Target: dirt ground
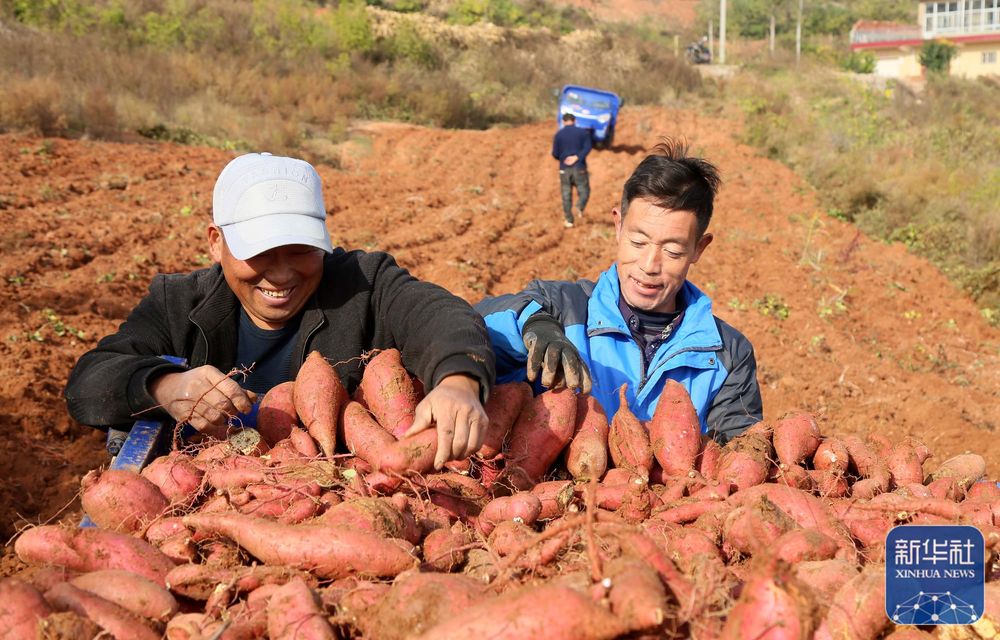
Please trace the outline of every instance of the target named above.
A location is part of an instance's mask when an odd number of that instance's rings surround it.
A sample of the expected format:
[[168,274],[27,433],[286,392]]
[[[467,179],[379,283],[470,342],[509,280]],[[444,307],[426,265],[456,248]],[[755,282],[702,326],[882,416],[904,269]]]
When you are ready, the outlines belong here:
[[690,28],[695,24],[698,0],[558,0],[555,4],[566,4],[585,9],[603,22],[633,22],[646,21],[650,19],[662,21],[668,25],[683,28]]
[[[614,259],[614,231],[610,214],[623,182],[644,153],[661,135],[685,135],[695,150],[720,166],[724,181],[712,226],[716,238],[689,277],[714,297],[716,314],[743,331],[756,346],[767,420],[797,407],[818,413],[825,434],[882,432],[894,440],[912,434],[935,452],[927,471],[949,456],[971,450],[987,457],[991,478],[1000,477],[1000,449],[994,442],[1000,419],[1000,331],[985,324],[974,305],[928,263],[907,253],[902,246],[882,244],[823,214],[811,189],[788,169],[735,142],[736,124],[688,112],[630,107],[622,111],[615,148],[590,155],[592,199],[583,223],[567,231],[561,223],[556,165],[548,154],[554,122],[485,131],[440,131],[402,125],[375,124],[359,127],[338,169],[321,166],[333,238],[346,247],[387,250],[418,276],[441,284],[473,303],[486,295],[520,290],[531,278],[594,278]],[[225,151],[158,144],[115,144],[0,135],[0,242],[0,424],[4,465],[0,466],[0,525],[5,541],[27,523],[79,517],[78,488],[82,473],[107,462],[101,434],[70,421],[60,392],[75,358],[116,327],[144,292],[153,273],[188,271],[207,262],[205,236],[215,175],[234,154]]]

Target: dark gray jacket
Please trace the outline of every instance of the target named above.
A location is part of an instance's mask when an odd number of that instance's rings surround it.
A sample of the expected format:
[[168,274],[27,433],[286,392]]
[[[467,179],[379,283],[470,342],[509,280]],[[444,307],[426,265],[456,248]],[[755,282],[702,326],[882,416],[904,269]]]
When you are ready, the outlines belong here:
[[[417,280],[384,252],[345,251],[339,248],[325,258],[323,279],[316,293],[305,306],[289,373],[294,377],[309,351],[317,350],[332,363],[350,392],[358,385],[364,368],[359,356],[372,349],[399,348],[405,366],[420,378],[429,392],[446,375],[462,373],[479,379],[484,400],[493,382],[495,361],[482,318],[464,301],[437,285]],[[95,348],[81,356],[71,373],[65,391],[70,416],[81,423],[98,427],[129,428],[139,412],[146,419],[167,419],[165,410],[147,411],[157,404],[147,390],[151,377],[184,368],[161,360],[160,354],[185,357],[191,368],[209,364],[226,373],[235,366],[240,303],[225,281],[220,265],[188,274],[159,275],[154,278],[148,292],[115,333],[102,339]]]

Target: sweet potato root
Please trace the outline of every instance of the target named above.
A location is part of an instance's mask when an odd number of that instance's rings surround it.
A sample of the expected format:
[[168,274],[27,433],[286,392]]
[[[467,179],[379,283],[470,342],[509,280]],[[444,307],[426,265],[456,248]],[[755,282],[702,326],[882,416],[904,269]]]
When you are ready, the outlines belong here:
[[579,394],[577,398],[577,411],[575,428],[572,440],[567,450],[566,467],[575,480],[584,481],[601,478],[607,469],[609,425],[608,419],[603,409],[594,397],[589,394]]
[[483,459],[488,460],[494,458],[502,452],[504,442],[523,408],[533,397],[531,386],[524,382],[502,383],[494,387],[484,408],[488,418],[489,422],[482,446],[476,454]]
[[507,465],[512,483],[519,488],[525,489],[541,480],[549,468],[569,442],[574,432],[577,406],[576,397],[570,389],[549,390],[532,399],[523,409],[511,430]]
[[273,592],[268,600],[267,609],[267,627],[269,637],[273,640],[334,640],[338,637],[330,625],[315,593],[301,579],[293,579]]
[[294,381],[290,380],[272,387],[264,396],[258,409],[256,428],[269,446],[273,446],[290,435],[293,427],[301,427],[295,407],[294,392]]
[[102,528],[131,533],[140,529],[143,525],[163,512],[169,505],[168,500],[154,483],[137,473],[125,470],[111,469],[105,471],[95,470],[88,472],[81,482],[82,490],[81,501],[84,510],[97,525]]
[[967,453],[956,456],[944,461],[930,476],[931,481],[943,478],[954,478],[963,493],[973,484],[984,478],[986,471],[986,461],[980,454]]
[[610,426],[608,440],[608,446],[611,457],[616,467],[624,469],[634,475],[648,478],[653,462],[653,453],[648,431],[636,417],[628,407],[626,382],[619,390],[619,407],[612,419]]
[[388,591],[370,612],[361,617],[361,627],[365,636],[382,640],[405,640],[428,630],[440,622],[461,614],[485,598],[486,594],[482,583],[463,575],[447,575],[432,573],[407,572],[398,577]]
[[296,375],[294,387],[294,403],[296,412],[309,434],[315,439],[324,455],[328,457],[335,455],[337,427],[340,414],[348,400],[348,395],[337,373],[318,351],[312,351],[308,356]]
[[534,524],[541,512],[542,507],[541,502],[534,494],[521,492],[510,496],[504,496],[496,498],[485,505],[477,519],[477,526],[480,532],[488,536],[499,522],[507,520],[515,520],[528,525]]
[[54,586],[45,594],[46,600],[55,608],[62,611],[70,610],[93,621],[117,640],[158,640],[161,636],[141,618],[120,606],[85,590],[76,587],[69,583],[62,583]]
[[739,598],[730,611],[721,637],[725,640],[741,640],[747,638],[780,638],[805,640],[810,638],[813,628],[813,612],[816,606],[807,587],[803,585],[786,569],[778,566],[756,568],[743,587]]
[[416,408],[421,399],[415,388],[412,378],[403,365],[400,351],[396,349],[385,349],[380,352],[366,364],[360,386],[367,407],[375,417],[378,423],[396,438],[401,438],[414,422]]
[[869,565],[864,571],[846,583],[837,593],[815,635],[816,640],[830,640],[838,638],[854,638],[865,640],[877,638],[891,623],[885,612],[885,571],[882,565]]
[[20,559],[28,564],[61,566],[76,571],[85,572],[103,569],[125,569],[163,585],[166,574],[175,566],[173,562],[149,543],[129,535],[98,528],[68,529],[54,525],[44,525],[28,529],[22,533],[15,543],[15,551]]
[[681,475],[694,468],[697,456],[701,448],[701,424],[687,389],[680,383],[671,379],[667,379],[652,418],[648,425],[650,442],[653,455],[667,475]]
[[262,519],[239,515],[204,515],[196,514],[184,517],[184,524],[203,531],[225,535],[266,564],[292,567],[308,571],[325,578],[337,578],[355,574],[378,577],[392,577],[417,563],[412,554],[394,542],[370,533],[319,524],[303,524],[288,526]]
[[174,597],[161,585],[128,571],[114,569],[89,572],[76,577],[68,581],[75,587],[94,594],[142,617],[158,621],[165,622],[178,612],[178,604]]
[[181,504],[189,504],[194,501],[202,486],[204,471],[193,464],[191,457],[183,453],[174,452],[168,455],[157,458],[141,471],[141,475],[158,487],[160,491],[172,505]]
[[34,638],[38,621],[52,613],[51,607],[35,587],[17,578],[5,578],[0,581],[0,628],[5,638]]
[[780,464],[788,466],[799,465],[808,458],[812,457],[820,444],[820,430],[813,415],[803,412],[794,412],[780,419],[774,424],[772,438],[774,448]]

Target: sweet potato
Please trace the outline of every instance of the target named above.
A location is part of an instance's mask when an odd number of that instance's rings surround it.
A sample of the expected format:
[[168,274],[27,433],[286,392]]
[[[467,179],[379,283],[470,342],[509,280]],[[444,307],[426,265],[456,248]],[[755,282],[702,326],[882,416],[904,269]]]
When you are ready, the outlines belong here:
[[651,420],[648,425],[650,442],[653,455],[667,475],[681,475],[694,468],[697,456],[701,448],[701,424],[687,389],[680,383],[671,379],[667,379]]
[[523,408],[533,397],[531,386],[525,382],[514,382],[495,385],[484,408],[489,421],[483,444],[476,454],[484,460],[493,459],[503,451],[503,445],[513,425]]
[[541,502],[534,494],[521,492],[510,496],[504,496],[496,498],[485,505],[476,521],[478,530],[484,535],[488,536],[499,522],[507,520],[514,520],[531,526],[538,519],[542,508]]
[[33,566],[19,572],[12,577],[28,584],[43,593],[56,584],[69,581],[81,574],[79,572],[56,566]]
[[337,426],[340,414],[348,400],[348,395],[337,373],[318,351],[311,351],[296,375],[293,395],[296,412],[308,432],[317,443],[325,456],[329,457],[334,455],[336,447]]
[[46,600],[55,608],[62,611],[69,610],[90,619],[117,640],[158,640],[161,635],[145,623],[143,619],[120,606],[85,590],[76,587],[69,583],[61,583],[52,587],[45,595]]
[[634,475],[648,478],[654,459],[648,431],[632,412],[628,406],[627,395],[627,382],[619,388],[619,407],[612,419],[610,426],[608,440],[608,446],[611,457],[616,467],[624,469]]
[[427,429],[415,434],[401,439],[386,446],[379,458],[376,468],[389,473],[395,473],[414,472],[418,474],[428,473],[434,469],[434,461],[437,450],[437,429]]
[[609,424],[606,414],[595,398],[589,394],[579,394],[577,398],[577,411],[575,428],[572,440],[567,450],[566,467],[575,480],[582,481],[601,478],[607,469]]
[[141,475],[155,484],[171,504],[191,504],[201,489],[204,471],[193,464],[191,457],[183,453],[173,452],[155,459],[141,471]]
[[537,484],[531,490],[531,494],[537,497],[541,504],[541,511],[538,516],[538,520],[549,520],[562,515],[573,501],[575,493],[572,481],[550,481]]
[[901,442],[894,444],[890,449],[886,461],[890,474],[893,487],[898,487],[913,483],[922,483],[924,477],[920,460],[913,446],[907,442]]
[[993,481],[986,480],[973,483],[968,489],[966,495],[965,502],[991,502],[1000,501],[1000,487]]
[[813,415],[803,412],[792,412],[774,423],[772,438],[774,448],[779,462],[786,466],[800,465],[807,459],[813,456],[821,442],[821,436],[819,428]]
[[467,640],[471,638],[544,638],[548,640],[602,640],[616,637],[624,632],[624,624],[609,611],[595,603],[587,596],[569,587],[548,584],[543,586],[522,588],[495,598],[486,599],[441,622],[416,638],[420,640]]
[[804,561],[795,564],[793,569],[797,578],[812,589],[816,595],[815,601],[820,605],[820,614],[825,616],[825,610],[841,587],[853,578],[858,575],[859,568],[856,564],[839,559],[828,559],[830,560]]
[[364,636],[381,640],[405,640],[426,631],[440,622],[461,614],[468,608],[483,600],[486,595],[482,583],[464,575],[447,575],[430,573],[406,572],[397,578],[391,587],[369,613],[361,617],[360,626]]
[[791,564],[807,561],[825,560],[834,558],[840,548],[835,540],[815,528],[796,528],[783,534],[773,541],[773,548],[778,559]]
[[870,640],[878,637],[891,623],[885,612],[885,567],[878,565],[869,565],[859,574],[846,583],[837,593],[830,605],[826,616],[821,623],[815,635],[816,640],[829,640],[841,638],[854,638],[858,640]]
[[415,417],[415,410],[421,399],[416,390],[410,375],[403,365],[400,351],[396,349],[386,349],[381,351],[366,364],[360,386],[367,407],[375,417],[378,423],[396,438],[400,438],[411,427]]
[[812,480],[813,486],[813,491],[818,495],[825,498],[838,498],[848,495],[850,488],[845,477],[841,474],[834,473],[828,470],[822,470],[810,469],[805,471]]
[[955,456],[943,462],[930,476],[931,481],[943,478],[955,478],[959,488],[963,493],[972,485],[985,477],[986,471],[986,461],[980,454],[968,453]]
[[714,439],[704,434],[702,440],[702,447],[696,460],[696,469],[705,479],[716,479],[718,474],[719,463],[722,451],[721,445]]
[[199,530],[225,535],[264,563],[271,565],[282,565],[309,571],[323,578],[336,578],[354,574],[382,577],[391,577],[416,564],[414,556],[400,545],[370,533],[319,524],[303,524],[288,526],[244,515],[204,515],[197,514],[184,517],[184,524]]
[[293,579],[302,579],[312,586],[317,584],[316,578],[308,573],[284,566],[266,566],[262,565],[246,566],[210,566],[206,564],[179,565],[169,572],[166,579],[167,586],[173,593],[193,600],[206,601],[213,597],[219,589],[219,585],[225,585],[233,597],[257,590],[266,585],[281,585]]
[[161,585],[128,571],[116,569],[88,572],[68,581],[74,586],[94,594],[142,617],[163,622],[169,620],[178,610],[178,604],[174,597]]
[[378,468],[381,456],[387,448],[395,443],[396,439],[376,422],[375,418],[364,406],[354,401],[349,401],[345,407],[340,425],[342,438],[349,451],[369,464],[374,468]]
[[294,381],[290,380],[272,387],[264,396],[258,408],[256,427],[268,445],[272,447],[289,436],[293,427],[301,427],[295,407],[294,390]]
[[574,432],[577,404],[575,393],[568,389],[545,391],[525,405],[511,430],[507,466],[511,481],[518,488],[525,489],[541,481],[549,468],[569,442]]
[[466,551],[462,549],[472,542],[472,535],[463,525],[457,523],[453,527],[436,529],[432,531],[424,538],[422,546],[425,566],[441,572],[451,572],[465,561]]
[[757,567],[743,586],[739,598],[729,612],[721,638],[725,640],[742,640],[746,638],[810,639],[813,628],[813,614],[816,606],[807,587],[799,582],[789,570],[777,564],[770,567]]
[[721,482],[733,485],[739,490],[763,483],[767,478],[772,456],[772,447],[770,441],[764,436],[748,432],[744,432],[726,444],[721,453],[717,475],[717,479]]
[[846,436],[843,441],[849,453],[851,465],[860,477],[871,482],[858,481],[853,484],[851,492],[852,497],[867,499],[889,490],[890,484],[890,475],[886,460],[873,451],[869,445],[856,436]]
[[129,535],[97,528],[68,529],[55,525],[45,525],[26,529],[15,542],[15,551],[20,559],[28,564],[61,566],[76,571],[84,572],[102,569],[123,569],[148,578],[159,584],[163,584],[165,576],[174,566],[173,562],[149,543]]
[[302,580],[293,579],[273,592],[268,600],[267,609],[267,627],[269,637],[273,640],[334,640],[338,637],[330,625],[315,593]]
[[33,586],[17,578],[5,578],[0,580],[0,632],[6,638],[34,638],[37,625],[40,619],[44,618],[52,613],[52,609],[39,591]]
[[386,538],[403,537],[406,524],[400,510],[389,499],[370,497],[361,497],[348,500],[334,506],[317,519],[318,523],[364,531]]
[[838,438],[828,437],[821,442],[813,456],[813,465],[815,469],[828,471],[838,475],[843,475],[847,471],[850,461],[849,452],[843,441]]
[[663,583],[654,569],[645,563],[633,558],[621,557],[608,564],[605,574],[611,581],[611,589],[608,596],[613,613],[624,625],[629,632],[651,631],[659,627],[665,620],[668,609],[667,595]]
[[124,470],[110,469],[105,471],[95,470],[88,472],[81,481],[82,489],[81,501],[84,510],[98,527],[130,533],[140,529],[143,525],[163,512],[169,505],[168,500],[156,485],[136,472]]
[[797,528],[797,524],[786,514],[765,496],[738,507],[726,517],[723,526],[724,551],[729,555],[756,555],[770,549],[773,542],[783,534]]

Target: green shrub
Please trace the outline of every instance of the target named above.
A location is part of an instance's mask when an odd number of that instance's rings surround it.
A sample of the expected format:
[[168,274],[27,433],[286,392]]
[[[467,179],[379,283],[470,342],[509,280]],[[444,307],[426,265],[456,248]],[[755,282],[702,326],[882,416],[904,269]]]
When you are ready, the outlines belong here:
[[874,72],[876,67],[876,60],[874,55],[870,52],[852,52],[842,60],[842,67],[847,71],[864,74],[870,74]]
[[949,42],[938,40],[926,41],[921,47],[919,54],[919,62],[928,72],[933,73],[943,74],[948,72],[951,60],[957,53],[957,47]]

